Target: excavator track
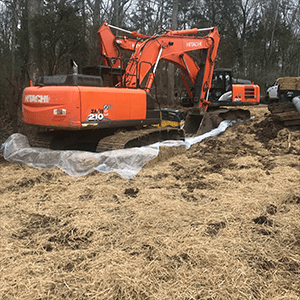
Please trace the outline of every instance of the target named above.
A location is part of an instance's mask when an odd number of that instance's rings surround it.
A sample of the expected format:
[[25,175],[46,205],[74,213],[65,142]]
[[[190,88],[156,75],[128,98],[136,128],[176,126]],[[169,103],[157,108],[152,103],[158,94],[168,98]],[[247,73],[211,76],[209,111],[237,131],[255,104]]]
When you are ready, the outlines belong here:
[[299,125],[300,123],[300,114],[292,102],[275,102],[277,103],[272,103],[268,105],[268,110],[270,111],[272,119],[275,121],[284,122],[282,123],[286,126]]
[[54,134],[51,132],[40,132],[38,133],[33,135],[29,135],[27,136],[29,143],[31,147],[43,148],[47,148],[50,149],[52,139],[54,138]]
[[49,132],[40,132],[34,135],[27,136],[31,147],[45,148],[55,150],[82,150],[96,152],[98,153],[108,151],[136,147],[140,147],[167,140],[184,140],[185,132],[181,129],[169,127],[156,127],[154,128],[146,128],[135,130],[121,131],[105,136],[99,132],[88,133],[86,132],[57,132],[53,131]]
[[97,145],[96,152],[102,152],[120,149],[123,149],[135,147],[140,147],[167,140],[184,140],[184,131],[177,128],[172,128],[166,127],[164,128],[146,128],[138,130],[134,130],[122,132],[123,131],[117,132],[113,135],[102,138]]
[[83,131],[51,131],[47,132],[39,132],[35,134],[31,134],[27,136],[29,143],[31,147],[45,148],[53,150],[77,150],[90,151],[95,152],[96,147],[100,139],[104,136],[103,132],[97,131],[91,131],[87,132]]

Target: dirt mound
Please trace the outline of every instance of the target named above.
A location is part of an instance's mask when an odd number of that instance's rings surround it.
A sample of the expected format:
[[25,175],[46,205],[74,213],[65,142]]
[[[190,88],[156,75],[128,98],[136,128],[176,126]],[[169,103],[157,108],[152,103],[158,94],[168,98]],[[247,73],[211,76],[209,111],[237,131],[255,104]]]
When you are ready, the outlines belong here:
[[0,299],[167,299],[300,299],[300,192],[299,181],[300,127],[288,128],[272,121],[266,106],[250,108],[255,119],[236,124],[217,137],[211,137],[193,146],[187,151],[182,148],[164,148],[156,159],[149,162],[132,180],[125,179],[116,174],[105,174],[94,172],[89,175],[77,178],[70,177],[58,169],[40,170],[15,163],[10,163],[0,157],[1,184],[0,189],[0,233],[1,237],[0,258]]

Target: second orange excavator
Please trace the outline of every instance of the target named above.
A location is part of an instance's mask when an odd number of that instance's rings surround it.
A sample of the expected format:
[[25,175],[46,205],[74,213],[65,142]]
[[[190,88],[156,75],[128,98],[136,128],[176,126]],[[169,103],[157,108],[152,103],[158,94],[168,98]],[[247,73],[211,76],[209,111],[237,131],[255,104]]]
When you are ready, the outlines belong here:
[[[184,139],[185,134],[200,134],[208,131],[215,127],[224,119],[240,118],[244,119],[250,117],[249,112],[239,109],[233,111],[227,108],[220,108],[222,102],[217,100],[210,100],[213,74],[220,37],[217,27],[174,31],[170,30],[162,34],[149,37],[136,32],[132,32],[103,23],[98,31],[104,66],[91,66],[82,68],[82,74],[78,74],[77,64],[73,61],[73,74],[40,77],[35,84],[24,89],[22,102],[24,122],[35,126],[41,131],[30,140],[32,146],[49,147],[53,149],[82,149],[100,152],[110,150],[144,145],[154,142],[169,139]],[[177,128],[159,128],[150,126],[161,122],[161,113],[155,106],[155,100],[151,95],[151,90],[158,64],[161,59],[174,64],[183,72],[182,79],[187,90],[188,104],[191,108],[188,113],[184,130]],[[231,90],[231,100],[222,103],[236,105],[259,104],[259,86],[252,84],[245,84]],[[132,52],[129,62],[125,66],[121,55],[121,50],[126,50]],[[111,29],[122,31],[132,37],[125,36],[117,37],[112,33]],[[192,51],[198,53],[197,64],[192,55]]]

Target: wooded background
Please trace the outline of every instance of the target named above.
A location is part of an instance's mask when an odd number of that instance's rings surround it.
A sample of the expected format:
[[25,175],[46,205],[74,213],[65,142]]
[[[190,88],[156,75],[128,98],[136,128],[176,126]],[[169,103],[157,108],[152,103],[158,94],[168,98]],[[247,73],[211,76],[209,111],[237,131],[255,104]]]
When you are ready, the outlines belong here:
[[[100,48],[97,35],[98,28],[105,22],[132,31],[137,31],[148,35],[159,34],[169,29],[182,29],[218,26],[221,38],[216,66],[232,68],[234,77],[249,79],[260,85],[263,94],[266,83],[270,84],[279,76],[300,76],[300,0],[193,0],[189,1],[179,0],[40,0],[0,0],[0,62],[1,66],[0,79],[0,116],[6,115],[12,121],[15,132],[19,121],[18,114],[21,109],[21,97],[23,88],[29,84],[29,75],[33,79],[42,75],[66,74],[70,72],[69,62],[72,57],[80,67],[101,64]],[[161,62],[157,75],[158,92],[161,99],[172,99],[175,85],[175,92],[179,90],[178,71],[166,63]],[[161,76],[162,71],[168,71],[169,76]]]

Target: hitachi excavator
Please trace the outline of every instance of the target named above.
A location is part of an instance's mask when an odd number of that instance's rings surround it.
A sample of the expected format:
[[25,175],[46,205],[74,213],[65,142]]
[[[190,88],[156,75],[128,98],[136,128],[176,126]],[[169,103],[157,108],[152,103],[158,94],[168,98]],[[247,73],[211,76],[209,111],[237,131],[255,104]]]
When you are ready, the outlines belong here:
[[[141,146],[154,142],[169,139],[184,139],[185,134],[201,134],[215,128],[223,119],[232,118],[250,118],[249,110],[232,110],[220,108],[208,111],[210,102],[209,97],[214,67],[220,38],[217,27],[174,31],[170,30],[162,34],[149,37],[136,32],[132,32],[104,23],[98,31],[104,66],[90,66],[82,68],[82,74],[78,74],[78,69],[76,63],[72,62],[73,74],[40,77],[33,86],[31,81],[30,86],[24,89],[22,102],[23,110],[23,122],[33,125],[42,130],[29,141],[32,146],[48,147],[54,149],[81,149],[99,152],[122,148]],[[158,64],[161,59],[174,64],[183,72],[182,79],[186,88],[191,108],[187,116],[184,130],[177,128],[158,128],[150,125],[161,123],[161,113],[155,106],[155,101],[151,94],[151,90]],[[246,105],[259,102],[259,87],[254,85],[243,85],[240,89],[239,99],[233,99],[231,103],[239,104],[244,101]],[[121,55],[121,49],[132,52],[129,61],[125,67]],[[131,35],[118,37],[112,33],[111,28]],[[199,50],[198,65],[189,53]],[[190,86],[186,79],[190,80]],[[248,93],[248,97],[243,97]]]

